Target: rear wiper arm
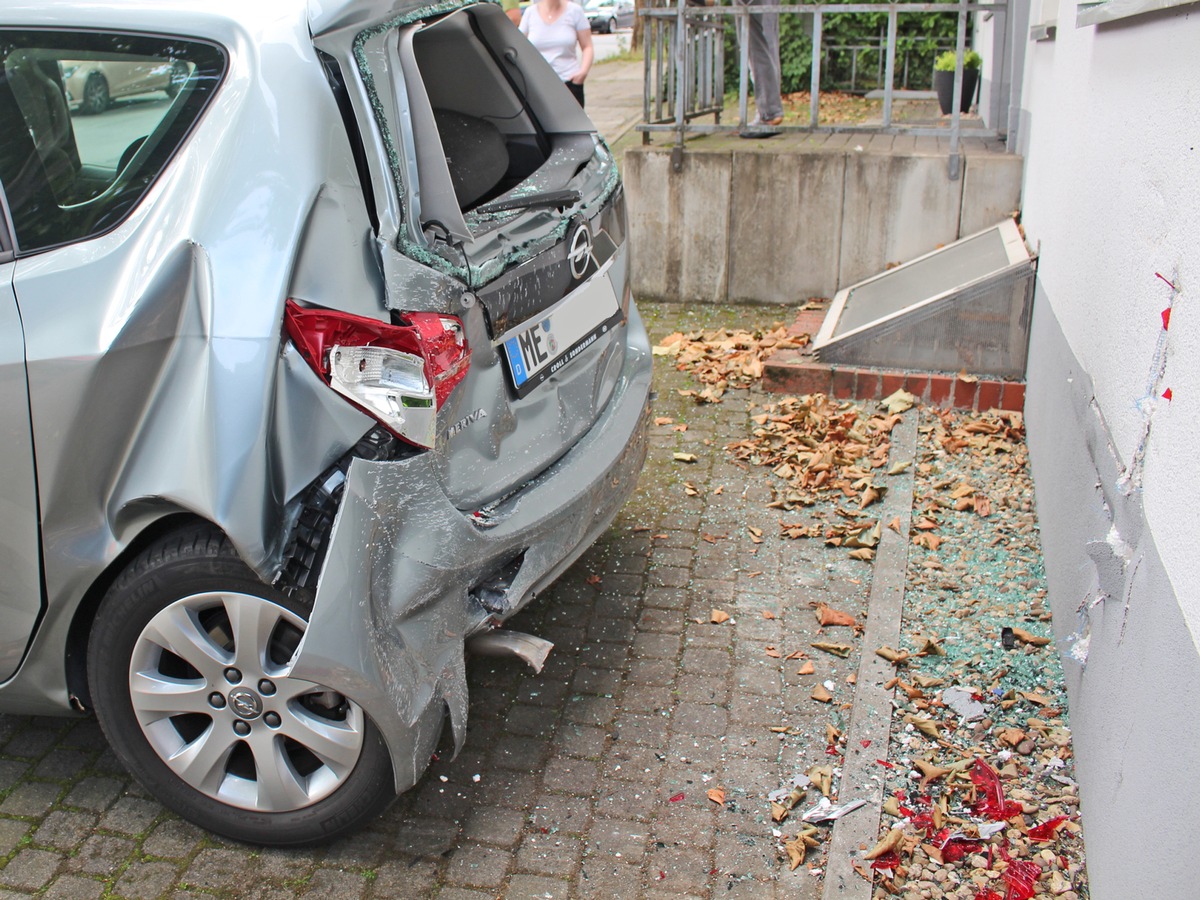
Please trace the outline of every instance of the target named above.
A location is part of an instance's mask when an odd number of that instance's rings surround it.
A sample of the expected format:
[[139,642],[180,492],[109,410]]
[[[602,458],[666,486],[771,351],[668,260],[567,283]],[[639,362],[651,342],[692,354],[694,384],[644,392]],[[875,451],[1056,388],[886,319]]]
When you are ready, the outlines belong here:
[[478,214],[489,214],[522,209],[545,208],[561,209],[578,202],[582,196],[579,191],[571,189],[548,191],[524,196],[495,201],[476,207],[473,211]]

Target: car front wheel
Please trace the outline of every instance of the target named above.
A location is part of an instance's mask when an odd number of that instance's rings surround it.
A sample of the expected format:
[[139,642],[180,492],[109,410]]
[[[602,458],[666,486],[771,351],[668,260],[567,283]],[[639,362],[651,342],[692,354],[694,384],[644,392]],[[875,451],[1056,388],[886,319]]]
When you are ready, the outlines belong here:
[[609,18],[606,28],[606,33],[611,34],[615,33],[617,29],[617,22],[615,18]]
[[356,703],[322,685],[291,677],[290,670],[310,612],[309,602],[259,582],[217,530],[206,527],[176,534],[145,552],[114,583],[100,606],[89,644],[88,672],[96,714],[118,757],[152,794],[180,815],[212,831],[237,840],[275,846],[296,846],[326,840],[354,829],[383,810],[395,795],[390,763],[381,735]]
[[99,114],[107,110],[111,101],[108,84],[104,76],[93,72],[86,80],[81,101],[81,110],[84,114],[93,115]]

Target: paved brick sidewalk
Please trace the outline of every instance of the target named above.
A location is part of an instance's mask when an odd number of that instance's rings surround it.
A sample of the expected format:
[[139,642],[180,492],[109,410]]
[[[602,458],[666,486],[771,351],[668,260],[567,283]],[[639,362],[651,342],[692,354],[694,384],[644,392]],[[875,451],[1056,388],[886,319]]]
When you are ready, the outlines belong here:
[[[858,669],[858,657],[817,659],[815,675],[797,676],[798,663],[778,658],[818,640],[809,601],[823,600],[861,617],[869,588],[870,566],[825,551],[818,541],[781,541],[763,470],[748,471],[729,461],[722,446],[745,435],[756,392],[730,392],[722,404],[700,407],[675,393],[691,381],[666,365],[659,367],[657,413],[674,421],[655,428],[651,456],[637,494],[608,535],[512,626],[552,639],[557,645],[540,677],[509,661],[481,659],[470,662],[471,722],[463,755],[436,762],[425,779],[367,831],[329,847],[300,852],[263,851],[222,842],[179,820],[146,797],[105,748],[95,722],[0,716],[0,900],[41,892],[47,897],[371,897],[504,898],[818,897],[821,882],[804,867],[789,873],[772,834],[766,795],[825,757],[824,726],[854,694],[845,677]],[[647,304],[644,308],[656,336],[702,324],[768,324],[781,312],[758,308],[700,310]],[[813,685],[828,680],[835,686],[833,708],[809,700]],[[724,808],[706,798],[707,789],[720,786],[728,793]],[[708,624],[714,606],[734,617],[723,625]],[[696,453],[694,465],[673,461],[673,451]],[[753,544],[747,525],[763,529],[763,543]],[[776,725],[791,725],[793,735],[771,733]]]

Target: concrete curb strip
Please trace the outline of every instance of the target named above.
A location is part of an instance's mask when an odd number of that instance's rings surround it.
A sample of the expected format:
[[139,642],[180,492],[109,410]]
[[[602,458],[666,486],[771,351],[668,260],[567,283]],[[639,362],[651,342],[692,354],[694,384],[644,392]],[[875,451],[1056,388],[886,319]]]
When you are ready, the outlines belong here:
[[915,408],[905,413],[894,431],[889,463],[910,462],[905,472],[892,478],[879,515],[881,521],[901,520],[899,533],[883,528],[872,576],[868,618],[861,644],[862,650],[838,796],[839,805],[858,799],[867,800],[867,807],[836,820],[830,842],[822,900],[870,900],[873,885],[855,872],[852,863],[859,845],[873,846],[878,835],[883,780],[871,777],[877,772],[875,760],[888,755],[893,692],[883,687],[895,674],[894,667],[873,652],[882,645],[899,646],[899,641],[908,552],[908,537],[913,497],[913,467],[916,451],[918,412]]

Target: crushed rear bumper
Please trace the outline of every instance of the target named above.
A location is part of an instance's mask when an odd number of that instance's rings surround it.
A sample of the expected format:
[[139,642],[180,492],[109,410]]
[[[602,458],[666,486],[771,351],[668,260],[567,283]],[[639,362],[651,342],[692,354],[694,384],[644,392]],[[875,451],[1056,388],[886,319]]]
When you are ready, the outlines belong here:
[[[464,640],[517,612],[568,567],[608,527],[634,489],[646,455],[652,352],[639,316],[631,304],[625,358],[620,379],[602,416],[568,453],[482,520],[455,508],[441,491],[430,453],[387,463],[355,459],[348,470],[346,487],[319,583],[312,617],[291,674],[333,688],[360,704],[384,735],[392,759],[397,791],[412,787],[426,769],[449,709],[457,750],[464,740],[467,709]],[[503,568],[506,572],[502,604],[484,603],[471,591]]]

